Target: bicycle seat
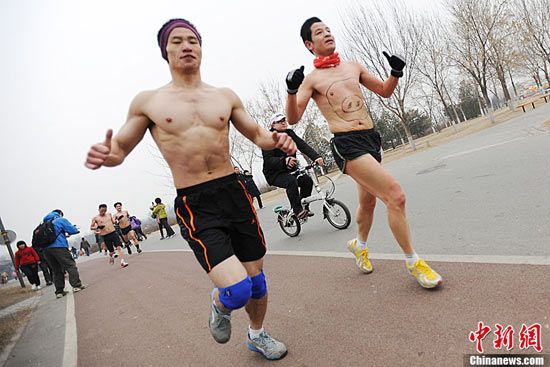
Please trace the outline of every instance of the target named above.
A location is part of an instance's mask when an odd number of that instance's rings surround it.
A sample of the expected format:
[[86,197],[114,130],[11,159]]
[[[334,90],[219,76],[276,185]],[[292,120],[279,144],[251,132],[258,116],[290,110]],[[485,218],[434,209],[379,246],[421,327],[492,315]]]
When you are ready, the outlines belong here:
[[283,205],[278,205],[274,207],[273,210],[275,213],[279,213],[279,211],[285,206]]

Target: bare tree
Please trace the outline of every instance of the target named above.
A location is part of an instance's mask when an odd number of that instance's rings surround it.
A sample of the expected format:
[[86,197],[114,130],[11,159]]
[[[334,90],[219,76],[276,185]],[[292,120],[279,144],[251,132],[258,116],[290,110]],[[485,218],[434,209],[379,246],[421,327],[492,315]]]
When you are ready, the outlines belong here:
[[516,27],[521,35],[524,47],[524,51],[531,57],[535,57],[539,59],[538,61],[532,60],[526,60],[532,65],[539,65],[539,68],[531,68],[531,74],[537,83],[540,84],[539,69],[543,72],[548,83],[550,83],[550,76],[548,70],[547,64],[550,64],[550,32],[549,28],[550,20],[550,2],[547,0],[515,0],[521,11],[516,14]]
[[406,116],[406,112],[409,108],[411,90],[418,85],[418,75],[416,67],[422,34],[418,29],[417,17],[400,1],[390,1],[386,0],[369,3],[357,3],[346,11],[342,18],[343,39],[345,44],[344,55],[364,65],[376,76],[384,81],[390,74],[390,68],[381,51],[386,51],[399,54],[404,57],[407,63],[407,69],[396,88],[391,98],[387,99],[377,96],[380,103],[398,118],[403,127],[412,149],[416,149],[409,125]]
[[494,38],[495,30],[501,22],[505,12],[507,0],[448,0],[448,7],[453,17],[453,32],[455,38],[452,44],[455,55],[455,62],[470,75],[473,80],[478,84],[488,111],[489,117],[492,123],[495,122],[493,113],[493,109],[488,93],[488,82],[491,76],[490,59],[492,50],[490,41]]
[[550,79],[546,65],[546,63],[550,64],[550,0],[516,0],[515,2],[522,11],[517,12],[517,19],[516,24],[521,33],[524,42],[536,52],[544,61],[545,76],[550,84]]
[[514,21],[513,11],[511,2],[506,2],[503,8],[502,16],[497,18],[495,26],[489,34],[490,56],[489,61],[495,72],[503,93],[505,99],[511,109],[514,108],[511,98],[506,79],[506,70],[511,70],[518,57],[518,47],[516,47],[516,41],[513,36],[516,32]]
[[[421,51],[419,55],[419,62],[416,64],[418,72],[422,75],[421,82],[431,88],[436,94],[445,111],[449,114],[454,123],[458,124],[460,120],[458,113],[446,86],[449,82],[450,76],[453,70],[452,65],[452,61],[449,56],[449,44],[451,36],[446,26],[440,17],[431,16],[422,18],[423,27],[421,28],[423,33],[421,40]],[[457,130],[453,123],[453,125],[455,133]]]

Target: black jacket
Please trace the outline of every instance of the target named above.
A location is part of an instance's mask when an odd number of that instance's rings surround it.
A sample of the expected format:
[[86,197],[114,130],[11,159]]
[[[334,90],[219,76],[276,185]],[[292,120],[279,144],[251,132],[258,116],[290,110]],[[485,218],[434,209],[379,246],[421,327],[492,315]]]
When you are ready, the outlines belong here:
[[245,173],[244,178],[245,182],[244,182],[246,189],[252,197],[255,197],[260,196],[260,192],[258,188],[253,179],[253,175],[246,175]]
[[[271,185],[276,176],[282,173],[292,172],[286,166],[285,160],[289,156],[280,149],[275,149],[273,150],[262,150],[263,160],[264,160],[263,167],[263,173],[268,183]],[[289,129],[280,132],[283,132],[287,134],[292,138],[300,152],[304,154],[313,161],[314,161],[321,157],[318,153],[299,137],[298,137],[294,131]],[[296,157],[295,153],[292,157]]]

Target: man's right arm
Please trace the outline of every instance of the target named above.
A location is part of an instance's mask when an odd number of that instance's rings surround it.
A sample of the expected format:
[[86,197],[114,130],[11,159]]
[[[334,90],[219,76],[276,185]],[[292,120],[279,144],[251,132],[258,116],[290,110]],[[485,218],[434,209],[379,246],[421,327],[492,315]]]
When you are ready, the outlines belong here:
[[313,89],[308,78],[306,78],[305,82],[302,84],[304,80],[304,67],[302,66],[298,69],[296,69],[289,72],[286,78],[287,90],[288,93],[286,107],[286,118],[289,124],[293,125],[299,122],[313,94]]
[[143,106],[150,97],[153,92],[147,91],[139,94],[135,97],[130,106],[126,123],[122,127],[118,133],[112,138],[113,133],[111,129],[108,130],[104,142],[95,144],[91,147],[88,153],[85,166],[91,169],[97,169],[104,165],[109,167],[121,164],[127,156],[142,139],[149,125],[150,121],[143,111]]

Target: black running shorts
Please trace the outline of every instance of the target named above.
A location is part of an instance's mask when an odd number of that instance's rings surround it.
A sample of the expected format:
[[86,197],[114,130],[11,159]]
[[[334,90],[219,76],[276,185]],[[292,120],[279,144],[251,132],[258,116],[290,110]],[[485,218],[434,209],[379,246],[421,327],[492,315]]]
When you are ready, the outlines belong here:
[[182,235],[189,244],[199,262],[208,274],[217,264],[234,255],[242,262],[248,262],[262,259],[266,252],[266,247],[264,237],[250,196],[235,174],[219,178],[186,188],[178,189],[174,207]]
[[345,173],[346,163],[347,161],[356,159],[366,154],[369,154],[379,162],[382,162],[381,149],[381,136],[376,130],[372,129],[367,130],[351,131],[349,132],[335,133],[333,138],[331,140],[331,148],[336,162],[341,171]]
[[109,252],[113,253],[118,246],[122,246],[122,243],[120,238],[116,231],[112,232],[102,236]]
[[130,225],[129,226],[122,228],[120,228],[121,231],[123,235],[127,235],[131,230],[132,232],[132,229]]

